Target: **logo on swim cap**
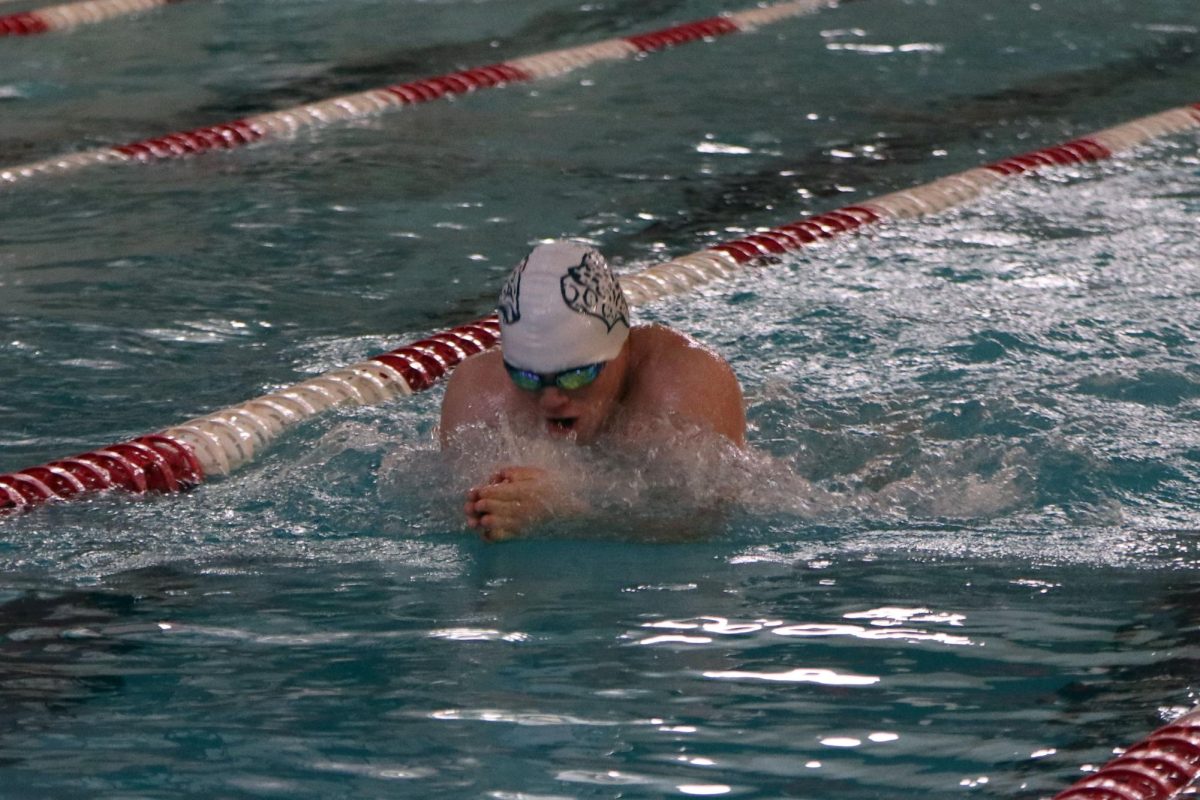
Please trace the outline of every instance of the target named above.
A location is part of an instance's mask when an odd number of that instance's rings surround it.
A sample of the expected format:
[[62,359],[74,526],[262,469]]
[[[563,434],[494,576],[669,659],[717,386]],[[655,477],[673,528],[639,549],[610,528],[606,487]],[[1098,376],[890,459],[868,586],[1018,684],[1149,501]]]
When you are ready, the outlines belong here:
[[[563,300],[571,310],[595,317],[603,322],[610,332],[619,321],[629,327],[629,311],[625,297],[600,254],[594,250],[588,250],[578,266],[569,268],[560,281]],[[519,270],[514,276],[519,283]]]
[[519,298],[521,277],[529,260],[527,255],[512,272],[502,287],[498,303],[497,309],[504,323],[509,326],[521,319]]

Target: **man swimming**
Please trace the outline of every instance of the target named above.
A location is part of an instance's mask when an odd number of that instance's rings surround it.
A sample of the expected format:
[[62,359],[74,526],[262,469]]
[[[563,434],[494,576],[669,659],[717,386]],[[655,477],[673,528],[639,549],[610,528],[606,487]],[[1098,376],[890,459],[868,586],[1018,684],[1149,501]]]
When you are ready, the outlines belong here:
[[[746,425],[741,390],[733,371],[720,356],[680,333],[659,324],[631,327],[629,308],[619,284],[599,251],[580,243],[559,241],[537,246],[511,273],[500,293],[501,348],[476,355],[462,363],[451,376],[442,403],[440,434],[443,447],[452,446],[456,433],[466,426],[508,423],[518,432],[589,445],[605,442],[636,443],[658,430],[701,430],[720,434],[738,447],[744,446]],[[469,490],[464,508],[468,525],[493,542],[510,538],[547,517],[581,512],[587,506],[576,498],[565,497],[546,469],[525,465],[508,465],[498,468],[487,482]]]

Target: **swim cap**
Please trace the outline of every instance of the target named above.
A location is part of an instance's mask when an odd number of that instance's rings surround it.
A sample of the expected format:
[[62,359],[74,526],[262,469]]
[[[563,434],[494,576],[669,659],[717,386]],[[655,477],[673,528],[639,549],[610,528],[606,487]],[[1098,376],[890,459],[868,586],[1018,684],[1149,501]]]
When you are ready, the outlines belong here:
[[541,373],[551,373],[613,359],[618,355],[629,334],[629,309],[624,294],[602,255],[595,249],[576,242],[558,241],[538,246],[515,268],[502,288],[498,306],[504,359],[514,367]]

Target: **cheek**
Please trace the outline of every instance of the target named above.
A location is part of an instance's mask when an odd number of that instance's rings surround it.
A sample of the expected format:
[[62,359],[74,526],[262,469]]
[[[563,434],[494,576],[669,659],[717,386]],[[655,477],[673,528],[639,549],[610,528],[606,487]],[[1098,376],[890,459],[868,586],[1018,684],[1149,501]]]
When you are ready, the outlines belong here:
[[597,392],[590,396],[578,399],[577,406],[581,417],[585,418],[594,426],[598,426],[612,413],[616,403],[615,398],[611,393]]
[[525,392],[520,392],[511,396],[510,402],[508,406],[509,412],[515,417],[527,421],[540,417],[541,411],[537,395]]

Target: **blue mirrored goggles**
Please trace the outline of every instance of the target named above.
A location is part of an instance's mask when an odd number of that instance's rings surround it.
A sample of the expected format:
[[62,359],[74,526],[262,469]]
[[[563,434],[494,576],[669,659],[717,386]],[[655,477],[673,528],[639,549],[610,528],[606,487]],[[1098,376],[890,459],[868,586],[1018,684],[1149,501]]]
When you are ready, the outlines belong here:
[[533,392],[552,386],[565,390],[581,389],[595,381],[607,362],[600,362],[573,368],[550,374],[545,374],[516,368],[505,361],[504,364],[510,378],[517,387],[523,390]]

